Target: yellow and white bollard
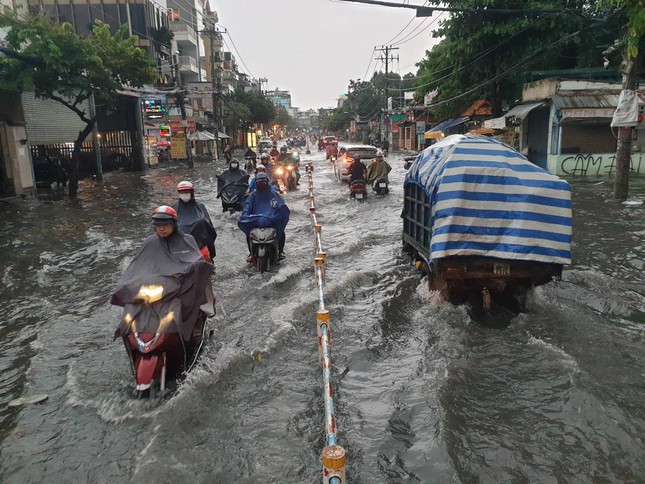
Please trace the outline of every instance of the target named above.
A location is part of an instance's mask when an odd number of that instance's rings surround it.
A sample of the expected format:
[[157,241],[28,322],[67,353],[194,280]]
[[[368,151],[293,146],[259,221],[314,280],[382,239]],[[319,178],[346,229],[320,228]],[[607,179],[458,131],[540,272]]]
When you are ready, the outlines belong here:
[[323,449],[322,459],[323,461],[323,484],[346,484],[346,473],[345,469],[346,461],[346,454],[343,447],[336,445],[329,445]]

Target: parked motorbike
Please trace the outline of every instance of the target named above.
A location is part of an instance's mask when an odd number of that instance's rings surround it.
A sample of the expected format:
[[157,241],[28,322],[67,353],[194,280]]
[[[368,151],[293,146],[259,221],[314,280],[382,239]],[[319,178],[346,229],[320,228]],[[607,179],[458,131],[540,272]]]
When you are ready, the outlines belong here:
[[221,198],[223,212],[229,211],[231,213],[242,210],[244,201],[244,197],[248,187],[249,175],[245,175],[237,180],[232,181],[228,181],[220,175],[218,177],[218,193],[217,198]]
[[367,196],[367,186],[364,180],[356,180],[350,183],[350,197],[359,200],[364,200]]
[[378,177],[371,181],[372,190],[379,196],[386,195],[389,193],[389,186],[388,181],[386,177]]
[[279,258],[279,252],[277,232],[274,228],[255,228],[251,230],[249,235],[254,266],[256,270],[261,273],[269,271],[272,265],[277,265]]

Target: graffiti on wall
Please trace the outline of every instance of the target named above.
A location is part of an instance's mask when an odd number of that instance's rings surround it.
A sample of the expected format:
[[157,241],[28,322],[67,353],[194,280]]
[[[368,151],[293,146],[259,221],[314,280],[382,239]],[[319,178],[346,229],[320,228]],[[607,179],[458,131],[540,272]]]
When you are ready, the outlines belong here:
[[[562,155],[558,157],[558,173],[568,175],[586,176],[589,175],[611,175],[615,172],[616,160],[616,153],[604,154],[582,154]],[[630,164],[631,172],[638,173],[645,173],[645,157],[643,153],[632,154]]]

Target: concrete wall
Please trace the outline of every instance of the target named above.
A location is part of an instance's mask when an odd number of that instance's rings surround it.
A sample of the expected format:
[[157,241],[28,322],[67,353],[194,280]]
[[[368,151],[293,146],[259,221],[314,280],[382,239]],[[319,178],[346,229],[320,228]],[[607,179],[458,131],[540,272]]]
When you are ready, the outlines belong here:
[[[616,157],[616,152],[611,153],[585,153],[553,155],[548,155],[548,172],[558,175],[589,176],[597,176],[612,175],[615,173]],[[631,173],[645,174],[645,153],[633,153],[631,159]]]

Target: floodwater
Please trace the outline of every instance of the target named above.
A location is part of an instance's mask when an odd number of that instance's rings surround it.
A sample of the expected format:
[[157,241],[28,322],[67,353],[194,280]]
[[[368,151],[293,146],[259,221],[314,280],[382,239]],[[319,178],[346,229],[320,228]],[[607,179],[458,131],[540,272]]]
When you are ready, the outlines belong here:
[[[246,243],[233,215],[223,214],[215,194],[217,164],[198,164],[191,173],[184,166],[149,170],[145,174],[109,173],[101,186],[82,182],[78,200],[56,197],[0,203],[0,305],[0,481],[5,483],[88,482],[321,483],[321,452],[324,445],[324,410],[316,333],[317,292],[312,267],[313,241],[306,184],[285,196],[291,211],[285,259],[276,272],[260,275],[245,265]],[[339,444],[346,448],[348,483],[454,482],[641,482],[645,480],[645,205],[628,207],[610,201],[611,185],[602,179],[571,180],[574,198],[574,263],[565,269],[563,281],[538,288],[529,296],[527,311],[516,316],[500,310],[484,319],[469,307],[446,304],[428,290],[401,247],[403,159],[392,154],[391,194],[381,199],[371,195],[365,203],[348,201],[348,187],[335,181],[331,166],[320,153],[313,153],[314,185],[324,248],[329,255],[324,299],[331,314],[333,377]],[[121,311],[107,302],[123,269],[151,228],[149,215],[155,206],[173,201],[175,184],[184,178],[195,182],[197,198],[206,204],[218,229],[215,287],[218,315],[209,321],[215,334],[189,377],[161,399],[131,400],[132,376],[122,343],[112,339]],[[13,398],[47,393],[47,402],[15,408],[5,406]],[[632,193],[645,199],[645,181],[633,180]]]

